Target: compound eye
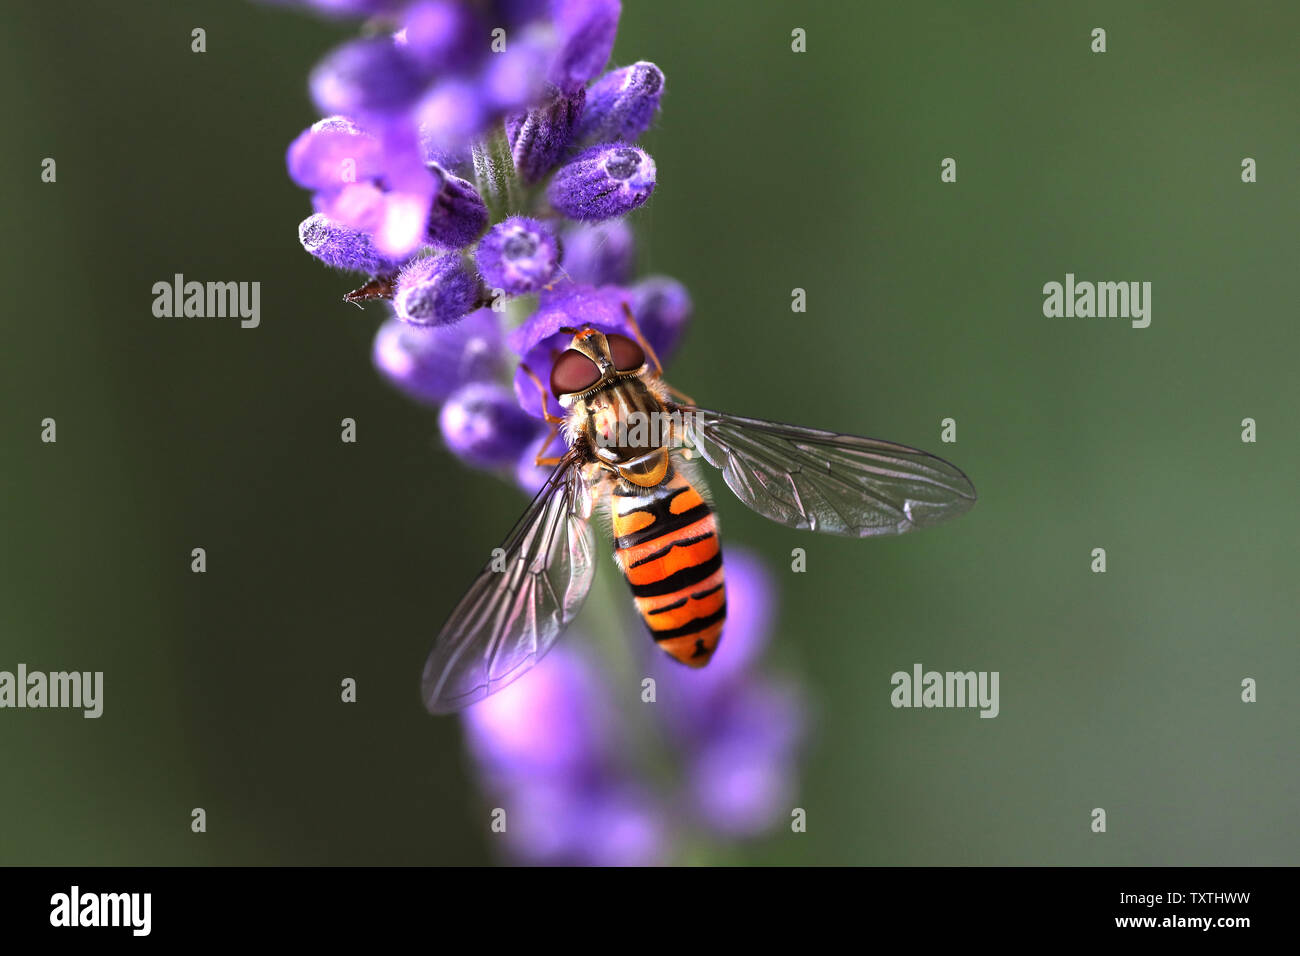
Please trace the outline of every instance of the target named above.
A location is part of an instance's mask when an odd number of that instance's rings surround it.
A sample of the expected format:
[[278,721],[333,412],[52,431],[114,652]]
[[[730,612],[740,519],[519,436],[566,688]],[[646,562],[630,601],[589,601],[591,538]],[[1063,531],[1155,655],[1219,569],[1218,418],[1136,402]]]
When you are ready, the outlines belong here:
[[614,333],[608,333],[606,338],[615,368],[621,372],[634,371],[644,365],[646,360],[645,353],[639,344],[629,337]]
[[596,364],[583,353],[571,349],[563,352],[556,360],[551,373],[550,386],[552,393],[557,397],[566,394],[582,392],[594,385],[600,378],[600,371]]

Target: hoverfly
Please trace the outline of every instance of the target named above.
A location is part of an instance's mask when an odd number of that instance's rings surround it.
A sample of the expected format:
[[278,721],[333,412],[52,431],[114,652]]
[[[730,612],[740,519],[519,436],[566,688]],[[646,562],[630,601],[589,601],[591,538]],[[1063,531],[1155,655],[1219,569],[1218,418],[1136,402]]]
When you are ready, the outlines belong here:
[[[598,504],[608,511],[617,562],[631,588],[636,607],[659,647],[691,668],[706,665],[718,646],[726,615],[725,587],[716,516],[700,489],[696,457],[721,470],[726,484],[739,500],[762,516],[791,527],[853,537],[899,534],[961,515],[976,502],[975,489],[962,471],[938,457],[894,443],[730,415],[700,408],[664,383],[660,363],[625,306],[630,336],[587,328],[561,330],[573,341],[555,360],[548,386],[566,413],[563,419],[544,413],[553,428],[562,428],[567,450],[557,458],[536,461],[555,468],[489,564],[478,575],[445,623],[425,664],[422,687],[426,707],[435,714],[459,710],[503,688],[536,664],[578,614],[595,574],[592,514]],[[529,371],[545,407],[544,385]]]

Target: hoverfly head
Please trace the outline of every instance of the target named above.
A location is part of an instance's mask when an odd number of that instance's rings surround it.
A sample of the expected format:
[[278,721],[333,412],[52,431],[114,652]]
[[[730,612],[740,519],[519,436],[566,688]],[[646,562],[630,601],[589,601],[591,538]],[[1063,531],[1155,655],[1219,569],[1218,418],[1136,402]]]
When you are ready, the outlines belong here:
[[568,407],[575,396],[611,382],[622,376],[639,372],[645,364],[645,353],[639,344],[629,337],[616,333],[602,333],[592,328],[585,328],[580,330],[564,329],[559,331],[574,333],[574,338],[568,349],[560,354],[553,365],[550,384],[552,392],[564,407]]

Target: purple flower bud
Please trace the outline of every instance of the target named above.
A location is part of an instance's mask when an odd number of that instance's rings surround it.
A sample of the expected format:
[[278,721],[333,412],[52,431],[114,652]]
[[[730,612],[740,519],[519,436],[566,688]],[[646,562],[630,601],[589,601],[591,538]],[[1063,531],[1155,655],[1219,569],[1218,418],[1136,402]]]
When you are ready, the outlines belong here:
[[[377,249],[386,256],[401,261],[414,254],[424,242],[430,206],[439,182],[423,163],[413,132],[405,124],[385,123],[379,126],[374,148],[364,169],[359,166],[357,171],[367,173],[370,177],[343,175],[342,180],[318,191],[314,198],[315,210],[334,221],[370,235]],[[321,141],[321,156],[327,164],[338,161],[339,151],[348,148],[348,143]],[[307,143],[300,156],[310,169],[314,143]],[[331,140],[342,129],[341,125],[329,133]]]
[[503,839],[510,857],[529,864],[579,866],[643,866],[662,865],[668,857],[670,845],[665,823],[666,811],[642,785],[612,768],[603,768],[594,780],[570,779],[558,774],[528,774],[502,778],[484,774],[486,785],[496,802],[512,808],[509,827]]
[[487,207],[471,183],[435,165],[430,168],[435,175],[441,178],[441,186],[436,195],[429,217],[427,236],[429,243],[438,249],[448,251],[460,249],[474,241],[482,232],[490,219]]
[[415,67],[389,36],[382,36],[352,41],[336,49],[317,65],[311,75],[310,84],[314,100],[322,112],[350,115],[399,112],[413,102],[421,91],[423,83]]
[[623,290],[611,287],[595,288],[564,280],[541,295],[537,311],[507,336],[507,344],[517,354],[524,355],[559,332],[561,328],[589,326],[598,330],[630,334],[622,306],[629,298]]
[[487,65],[481,77],[481,91],[486,101],[495,110],[505,112],[521,110],[541,100],[547,88],[545,78],[556,47],[555,36],[544,27],[530,27],[509,37],[507,47],[503,52],[489,54]]
[[481,92],[477,86],[469,80],[453,77],[436,84],[415,108],[415,117],[421,145],[427,158],[435,160],[448,156],[459,156],[467,152],[470,142],[485,126],[488,116]]
[[617,141],[634,142],[651,124],[659,107],[664,83],[663,73],[654,63],[641,61],[632,65],[606,74],[588,91],[587,101],[579,129],[578,140],[582,142],[604,143]]
[[662,808],[624,768],[620,757],[627,735],[609,696],[609,676],[582,649],[586,642],[573,633],[533,669],[513,683],[465,711],[463,718],[468,742],[484,784],[495,799],[512,808],[507,844],[512,854],[529,862],[576,865],[649,865],[663,861],[666,838]]
[[392,259],[403,261],[419,249],[425,232],[430,199],[428,192],[386,192],[369,182],[352,184],[334,193],[318,193],[314,202],[316,210],[336,222],[369,235],[378,251]]
[[480,766],[495,775],[519,776],[552,773],[578,776],[605,762],[612,750],[616,721],[601,671],[576,649],[582,640],[573,634],[522,677],[467,709],[463,714],[468,744]]
[[733,836],[753,836],[774,825],[789,809],[795,757],[806,719],[802,702],[793,689],[758,679],[736,690],[710,719],[708,735],[694,738],[698,749],[690,775],[693,805],[712,829]]
[[458,0],[419,0],[405,11],[402,18],[403,29],[397,34],[398,45],[404,49],[409,57],[428,73],[448,73],[467,70],[486,52],[489,33],[472,9]]
[[425,326],[443,326],[457,321],[474,308],[479,296],[478,282],[464,267],[461,257],[456,253],[424,257],[413,260],[404,267],[399,275],[393,300],[394,311],[399,318],[414,325]]
[[583,221],[598,221],[622,215],[642,205],[654,190],[656,183],[655,164],[649,155],[637,147],[620,144],[592,146],[559,170],[555,175],[548,189],[548,197],[553,207],[568,218]]
[[692,302],[686,289],[680,282],[665,276],[653,276],[643,279],[628,290],[631,295],[630,307],[641,331],[663,364],[667,364],[680,342],[692,313]]
[[500,289],[512,295],[536,292],[549,282],[555,274],[559,260],[559,244],[550,227],[534,219],[511,217],[493,227],[478,244],[476,257],[480,273],[490,289]]
[[587,791],[572,815],[572,824],[576,837],[569,857],[575,864],[604,867],[615,866],[645,867],[663,864],[669,839],[663,824],[667,814],[638,783],[617,783]]
[[466,383],[493,380],[502,370],[503,347],[501,327],[496,314],[486,308],[476,310],[450,326],[418,328],[393,317],[380,326],[375,338],[372,355],[375,366],[390,383],[414,400],[430,405],[440,405],[453,392]]
[[394,272],[400,264],[381,254],[368,234],[336,222],[321,214],[315,214],[302,221],[299,226],[299,240],[305,250],[326,264],[335,268],[374,274]]
[[506,121],[506,130],[515,166],[524,182],[535,183],[544,177],[559,161],[573,140],[579,119],[582,115],[586,92],[582,87],[567,95],[554,88],[545,103],[524,113],[512,114]]
[[635,240],[633,230],[620,218],[593,225],[578,225],[565,232],[563,246],[564,252],[563,269],[573,281],[594,286],[625,284],[631,277],[635,264]]
[[510,391],[500,384],[478,382],[465,385],[450,396],[440,412],[439,422],[444,440],[449,450],[469,465],[484,468],[512,465],[535,434],[535,423],[519,407]]
[[612,51],[621,12],[621,3],[617,0],[555,0],[551,8],[560,47],[551,65],[549,81],[564,90],[572,90],[585,85],[603,69]]
[[290,175],[301,187],[314,190],[329,190],[342,188],[348,184],[372,179],[382,174],[381,146],[378,140],[365,133],[346,117],[335,116],[320,120],[298,136],[288,148],[286,159]]

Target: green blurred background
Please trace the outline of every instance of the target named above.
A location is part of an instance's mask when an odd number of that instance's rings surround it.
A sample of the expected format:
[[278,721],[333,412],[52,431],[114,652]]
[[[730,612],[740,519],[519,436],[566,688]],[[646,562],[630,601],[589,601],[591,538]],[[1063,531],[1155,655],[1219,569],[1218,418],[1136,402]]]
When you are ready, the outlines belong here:
[[[864,542],[806,536],[767,523],[719,494],[726,538],[768,557],[782,584],[772,666],[801,680],[818,713],[797,802],[809,812],[807,834],[778,831],[732,857],[747,862],[927,864],[1293,864],[1298,861],[1297,644],[1296,242],[1300,9],[1289,3],[701,3],[628,1],[614,59],[653,58],[669,77],[661,122],[645,141],[660,167],[659,191],[637,216],[643,271],[673,274],[691,289],[698,316],[671,379],[706,405],[913,443],[951,457],[973,477],[982,500],[960,523],[913,537]],[[495,859],[456,720],[429,718],[418,700],[418,674],[436,628],[481,559],[522,509],[515,489],[461,468],[438,446],[435,418],[384,386],[369,364],[369,340],[384,311],[342,305],[349,277],[331,274],[299,249],[294,229],[310,204],[284,173],[284,147],[313,117],[304,82],[310,66],[353,26],[232,0],[119,4],[62,0],[7,9],[0,58],[5,115],[3,454],[0,668],[104,670],[106,714],[95,722],[74,711],[0,711],[0,863],[478,863]],[[891,708],[889,675],[912,666],[1000,671],[1001,715]],[[1153,325],[1137,331],[1120,319],[1044,319],[1041,286],[1069,272],[1083,279],[1152,281]],[[192,279],[261,281],[262,324],[154,318],[151,285],[178,272]],[[338,703],[341,677],[358,679],[359,703]],[[190,807],[208,810],[208,834],[190,833]],[[808,573],[788,573],[794,546],[808,549]],[[358,444],[338,441],[343,416],[358,420]],[[1107,809],[1109,833],[1089,832],[1091,808]],[[58,419],[58,444],[39,442],[42,418]],[[1089,572],[1092,548],[1107,548],[1109,573]],[[1259,680],[1259,702],[1240,702],[1241,678]],[[958,420],[958,444],[939,443],[944,417]],[[791,288],[807,289],[808,313],[790,313]],[[939,182],[942,158],[958,160],[958,183]],[[207,548],[208,573],[189,572],[194,546]],[[190,53],[192,27],[206,28],[208,53]],[[808,53],[790,52],[791,28],[807,29]],[[1240,182],[1244,156],[1258,160],[1258,184]],[[1245,416],[1258,420],[1258,444],[1239,441]],[[1089,52],[1095,26],[1108,30],[1108,53]],[[45,156],[58,160],[56,185],[39,181]]]

